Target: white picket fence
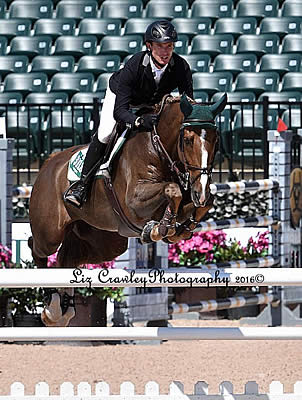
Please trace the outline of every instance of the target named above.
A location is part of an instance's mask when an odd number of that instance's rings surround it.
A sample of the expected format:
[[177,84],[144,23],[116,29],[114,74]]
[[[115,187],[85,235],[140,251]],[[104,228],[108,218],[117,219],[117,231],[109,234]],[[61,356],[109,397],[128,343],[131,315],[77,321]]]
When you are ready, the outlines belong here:
[[105,382],[96,383],[94,393],[91,386],[88,382],[82,382],[75,388],[73,384],[69,382],[64,382],[60,387],[60,395],[51,395],[49,387],[46,382],[41,382],[36,385],[34,395],[26,395],[24,386],[21,382],[16,382],[11,385],[11,390],[10,395],[4,396],[0,396],[0,400],[41,400],[58,400],[64,398],[71,400],[171,400],[269,400],[301,400],[302,396],[302,380],[295,383],[293,393],[284,393],[283,384],[278,381],[273,381],[270,385],[268,393],[259,393],[258,384],[253,381],[246,383],[244,393],[239,394],[233,393],[233,384],[227,381],[223,382],[219,385],[219,394],[209,394],[209,388],[207,383],[203,381],[197,382],[194,387],[194,394],[185,394],[184,389],[184,385],[180,382],[171,382],[168,394],[160,394],[160,390],[159,385],[155,382],[148,382],[145,387],[145,394],[135,394],[135,387],[133,383],[129,382],[122,383],[120,387],[120,395],[110,395],[110,386]]

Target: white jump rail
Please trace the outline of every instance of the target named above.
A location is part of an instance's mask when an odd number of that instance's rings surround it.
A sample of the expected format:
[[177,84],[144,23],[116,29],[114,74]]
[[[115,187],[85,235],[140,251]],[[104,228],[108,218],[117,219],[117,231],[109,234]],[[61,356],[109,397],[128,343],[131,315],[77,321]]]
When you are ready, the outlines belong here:
[[258,216],[254,217],[241,218],[233,219],[229,219],[217,221],[212,221],[200,222],[194,230],[194,232],[201,232],[217,230],[222,229],[230,229],[248,227],[264,227],[278,224],[278,220],[270,216]]
[[213,328],[207,327],[202,328],[190,327],[178,327],[174,328],[158,327],[56,327],[4,327],[0,329],[0,342],[7,341],[30,341],[80,341],[141,340],[302,340],[302,327],[217,327]]
[[0,269],[0,287],[7,288],[18,288],[39,287],[50,288],[83,287],[156,287],[160,286],[167,287],[194,287],[257,286],[302,286],[302,274],[300,269],[291,269],[290,272],[285,268],[267,268],[259,270],[258,268],[246,268],[238,269],[230,268],[211,270],[182,268],[170,269],[133,270],[115,269],[96,269],[92,270],[76,268],[77,269],[63,269],[49,268],[47,269]]
[[246,191],[251,192],[266,191],[279,188],[279,183],[277,180],[269,179],[262,179],[264,180],[248,181],[240,181],[224,183],[212,184],[210,186],[210,190],[213,195],[219,193],[241,193]]

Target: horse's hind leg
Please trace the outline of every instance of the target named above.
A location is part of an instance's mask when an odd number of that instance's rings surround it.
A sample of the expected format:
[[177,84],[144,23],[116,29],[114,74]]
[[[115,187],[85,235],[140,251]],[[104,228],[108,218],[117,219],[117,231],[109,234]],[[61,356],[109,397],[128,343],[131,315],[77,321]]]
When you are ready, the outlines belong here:
[[[62,288],[58,289],[48,289],[44,291],[46,295],[45,300],[46,305],[41,315],[41,319],[46,326],[68,326],[71,319],[75,316],[74,293],[74,288]],[[72,231],[72,223],[66,230],[63,242],[58,252],[57,259],[57,267],[64,267],[71,266],[71,259],[73,262],[74,267],[78,265],[71,256],[73,253],[73,249],[79,247],[78,239]],[[66,258],[66,252],[68,256]]]
[[33,259],[38,268],[46,268],[48,259],[47,257],[42,257],[38,256],[35,250],[34,245],[34,241],[32,236],[31,235],[28,239],[28,245],[31,250]]
[[[57,321],[62,317],[61,300],[60,296],[57,289],[51,289],[43,289],[44,297],[45,309],[42,311],[41,318],[45,325],[50,326]],[[42,257],[37,254],[35,247],[35,243],[32,235],[28,240],[28,245],[32,252],[33,259],[36,264],[38,268],[47,268],[48,257]]]

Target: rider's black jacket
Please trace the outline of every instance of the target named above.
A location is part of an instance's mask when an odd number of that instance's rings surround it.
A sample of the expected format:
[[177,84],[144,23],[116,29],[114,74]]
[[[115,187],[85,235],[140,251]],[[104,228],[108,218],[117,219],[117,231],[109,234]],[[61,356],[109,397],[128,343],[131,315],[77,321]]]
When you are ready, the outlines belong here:
[[133,124],[137,117],[129,110],[130,106],[149,105],[153,105],[159,102],[165,94],[169,94],[178,87],[180,95],[184,92],[190,97],[193,98],[192,74],[188,63],[181,57],[174,52],[172,57],[157,87],[153,76],[150,61],[150,56],[146,51],[138,53],[131,57],[122,69],[114,73],[109,80],[109,86],[112,92],[116,94],[116,99],[114,109],[114,117],[116,121]]

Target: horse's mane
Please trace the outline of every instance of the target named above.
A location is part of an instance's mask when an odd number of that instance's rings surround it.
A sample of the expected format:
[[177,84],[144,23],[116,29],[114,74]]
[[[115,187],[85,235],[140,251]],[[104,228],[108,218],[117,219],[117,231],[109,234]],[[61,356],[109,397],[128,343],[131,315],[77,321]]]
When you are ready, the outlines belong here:
[[[180,102],[181,96],[174,96],[170,95],[172,96],[167,97],[165,101],[165,104],[169,104],[178,103]],[[162,102],[161,102],[154,105],[154,112],[157,113],[159,112],[162,104]],[[195,104],[196,102],[194,100],[187,96],[187,100],[188,99],[190,103]]]

